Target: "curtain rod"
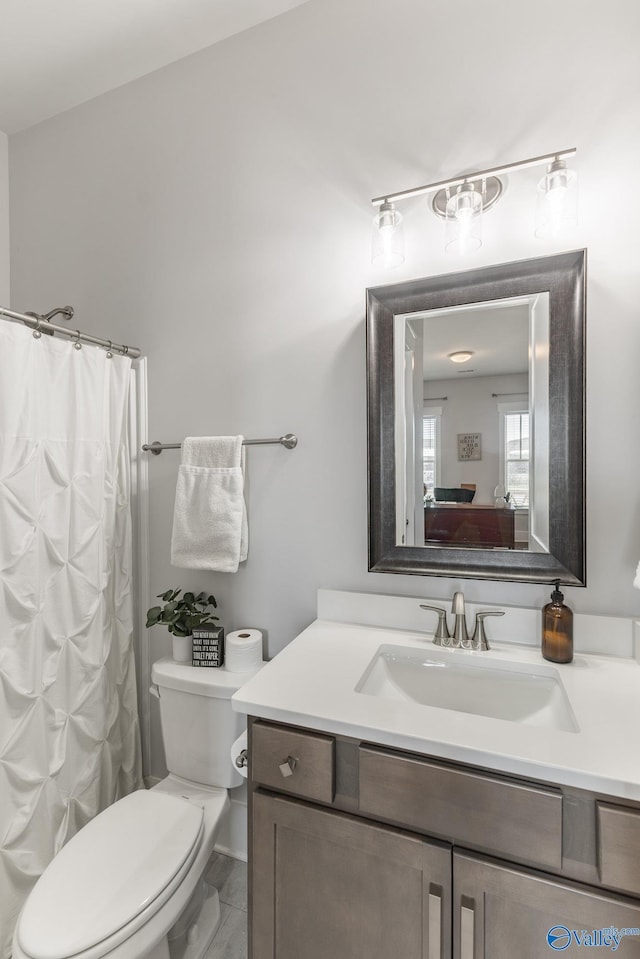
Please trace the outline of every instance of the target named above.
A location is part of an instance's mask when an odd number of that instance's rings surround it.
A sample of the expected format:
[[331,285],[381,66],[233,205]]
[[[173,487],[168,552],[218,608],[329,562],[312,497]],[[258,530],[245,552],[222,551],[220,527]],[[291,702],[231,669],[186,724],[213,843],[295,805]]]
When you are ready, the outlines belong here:
[[109,340],[103,339],[78,330],[73,330],[51,322],[48,317],[61,313],[70,319],[73,315],[73,307],[67,307],[53,310],[48,315],[30,314],[23,314],[0,307],[0,317],[17,322],[21,322],[36,333],[52,334],[57,333],[81,343],[86,343],[105,348],[110,351],[134,358],[138,358],[141,354],[140,349],[122,344],[116,344]]
[[[255,445],[269,445],[278,444],[283,446],[287,449],[294,449],[297,445],[297,437],[290,433],[278,438],[254,439],[244,439],[242,445],[246,446]],[[155,441],[150,444],[145,444],[141,447],[143,451],[158,455],[164,450],[170,449],[171,450],[181,449],[182,443],[166,444]]]

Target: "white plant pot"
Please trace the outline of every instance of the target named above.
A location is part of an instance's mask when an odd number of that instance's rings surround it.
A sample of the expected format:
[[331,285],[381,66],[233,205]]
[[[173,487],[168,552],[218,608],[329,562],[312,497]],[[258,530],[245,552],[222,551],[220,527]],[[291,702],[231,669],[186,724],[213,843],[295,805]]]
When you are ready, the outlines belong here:
[[192,636],[186,636],[184,637],[172,635],[173,653],[174,662],[191,665],[192,659]]

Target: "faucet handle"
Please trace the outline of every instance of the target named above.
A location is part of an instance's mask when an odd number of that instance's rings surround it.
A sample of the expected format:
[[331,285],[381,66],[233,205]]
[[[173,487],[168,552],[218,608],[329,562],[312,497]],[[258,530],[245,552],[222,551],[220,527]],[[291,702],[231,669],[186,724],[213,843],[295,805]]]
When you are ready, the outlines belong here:
[[450,634],[448,628],[446,616],[446,610],[439,607],[421,604],[419,608],[436,612],[438,615],[438,622],[433,641],[435,645],[444,646],[442,645],[448,646],[450,644],[444,641],[450,639]]
[[476,613],[476,620],[471,642],[471,649],[485,651],[490,649],[486,633],[484,621],[487,616],[503,616],[505,611],[495,610],[488,610],[484,611],[480,611]]

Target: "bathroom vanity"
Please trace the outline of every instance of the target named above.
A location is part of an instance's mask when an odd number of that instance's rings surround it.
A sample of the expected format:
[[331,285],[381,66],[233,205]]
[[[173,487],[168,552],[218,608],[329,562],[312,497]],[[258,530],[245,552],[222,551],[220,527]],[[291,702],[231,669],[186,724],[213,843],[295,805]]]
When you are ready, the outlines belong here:
[[[575,930],[640,927],[640,805],[482,770],[308,730],[258,721],[252,724],[250,750],[252,772],[251,899],[252,959],[304,959],[399,956],[418,959],[455,956],[461,959],[512,959],[514,954],[533,958],[547,953],[547,932],[558,924]],[[623,940],[619,955],[640,956],[640,938]],[[280,766],[296,759],[291,775],[283,776]]]
[[[573,665],[556,669],[543,664],[537,648],[497,646],[487,653],[438,652],[424,633],[318,620],[240,691],[236,705],[249,711],[250,824],[250,959],[380,959],[391,956],[406,959],[511,959],[515,955],[533,959],[560,951],[573,956],[589,944],[631,957],[640,957],[640,764],[635,743],[640,725],[640,666],[634,658],[578,655]],[[418,701],[425,682],[414,683],[421,670],[441,674],[434,688],[446,697],[447,675],[453,668],[453,690],[476,681],[485,692],[471,711]]]

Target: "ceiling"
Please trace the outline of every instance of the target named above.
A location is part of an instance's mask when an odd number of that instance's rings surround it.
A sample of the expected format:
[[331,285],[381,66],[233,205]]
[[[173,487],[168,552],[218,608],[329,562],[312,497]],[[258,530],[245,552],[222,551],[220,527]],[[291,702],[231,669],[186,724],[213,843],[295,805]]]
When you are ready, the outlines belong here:
[[0,59],[0,131],[11,134],[57,114],[295,7],[308,0],[1,0]]
[[[411,315],[411,324],[421,323],[423,332],[423,376],[425,381],[460,379],[528,372],[530,302],[537,298],[525,296],[517,299],[479,303],[472,307],[452,308]],[[457,364],[448,359],[450,352],[469,350],[474,354],[468,362]]]

